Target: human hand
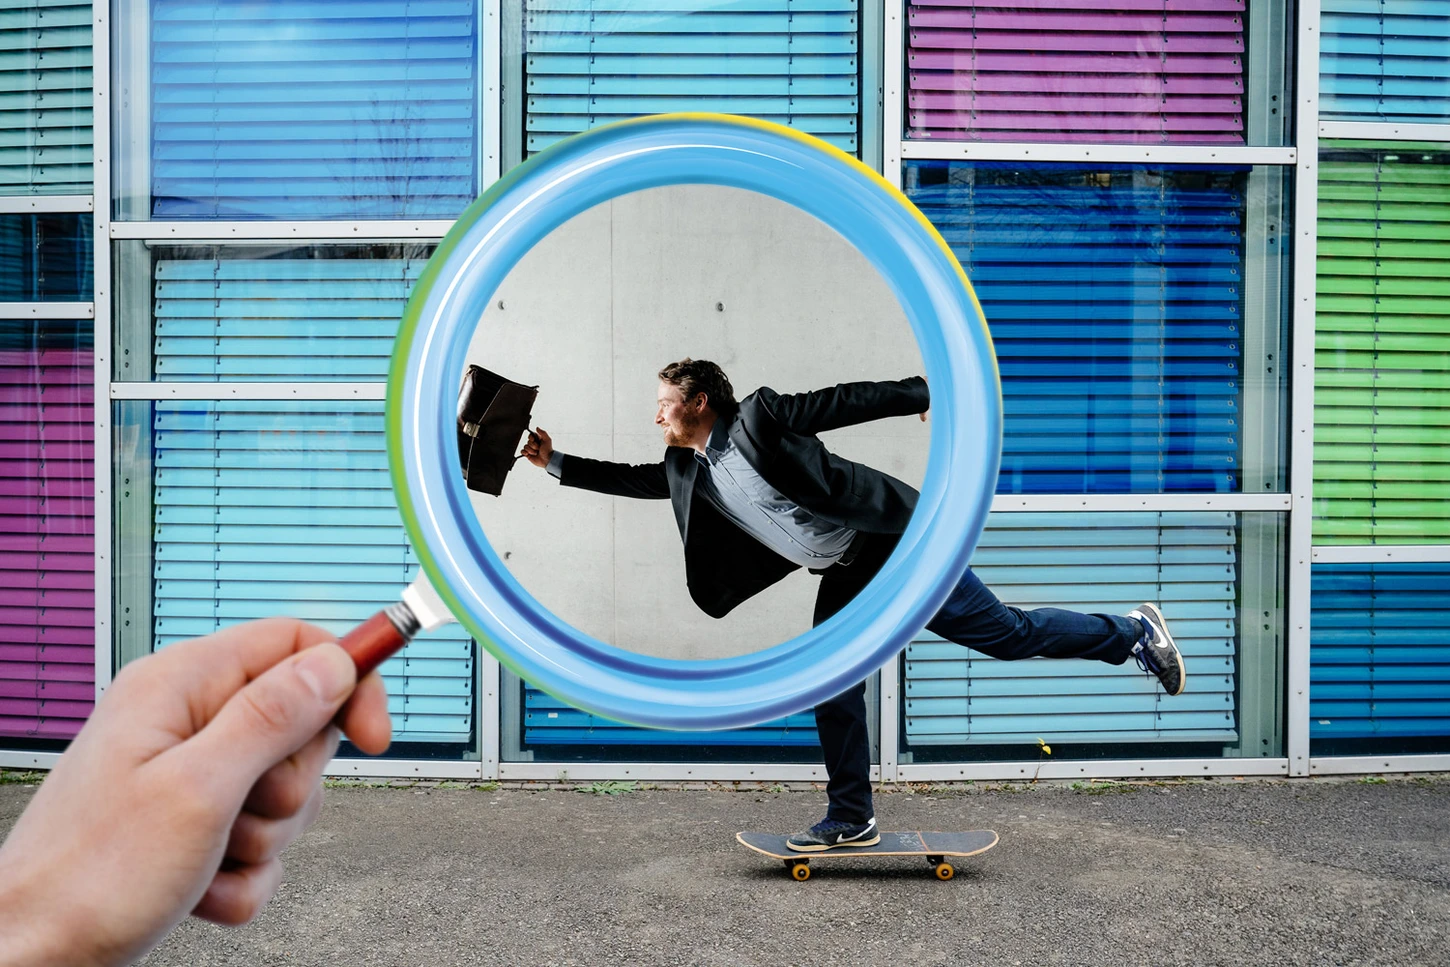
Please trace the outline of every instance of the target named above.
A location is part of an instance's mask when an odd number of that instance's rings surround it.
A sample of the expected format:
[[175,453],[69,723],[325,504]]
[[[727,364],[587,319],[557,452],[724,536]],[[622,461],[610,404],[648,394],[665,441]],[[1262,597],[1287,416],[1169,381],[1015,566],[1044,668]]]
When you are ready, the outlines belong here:
[[321,772],[340,742],[334,719],[358,748],[372,755],[384,751],[391,740],[385,688],[376,672],[357,682],[353,662],[326,631],[293,619],[275,618],[231,627],[206,637],[176,644],[124,667],[15,825],[0,852],[0,964],[127,964],[153,946],[188,913],[228,926],[252,919],[281,883],[279,853],[316,819],[322,799]]
[[536,467],[546,468],[554,451],[551,436],[540,427],[530,432],[520,454]]

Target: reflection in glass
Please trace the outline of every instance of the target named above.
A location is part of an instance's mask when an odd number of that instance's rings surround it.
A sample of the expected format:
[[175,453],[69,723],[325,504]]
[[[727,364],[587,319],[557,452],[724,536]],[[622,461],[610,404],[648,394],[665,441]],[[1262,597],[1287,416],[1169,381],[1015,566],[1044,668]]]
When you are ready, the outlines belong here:
[[[1280,219],[1248,238],[1248,194],[1255,189],[1281,214],[1281,174],[1245,169],[1161,168],[921,161],[907,164],[905,192],[941,232],[973,282],[994,340],[1003,382],[1005,429],[999,493],[1143,492],[1272,490],[1282,471],[1281,449],[1273,439],[1285,385],[1280,376],[1282,299],[1276,280],[1287,276]],[[1256,300],[1246,300],[1246,279],[1264,278]],[[1245,462],[1259,470],[1245,482]]]
[[94,447],[92,322],[6,320],[0,330],[0,737],[27,739],[68,739],[76,735],[94,702]]
[[0,302],[91,301],[94,287],[92,242],[93,220],[89,213],[50,213],[46,214],[0,214]]

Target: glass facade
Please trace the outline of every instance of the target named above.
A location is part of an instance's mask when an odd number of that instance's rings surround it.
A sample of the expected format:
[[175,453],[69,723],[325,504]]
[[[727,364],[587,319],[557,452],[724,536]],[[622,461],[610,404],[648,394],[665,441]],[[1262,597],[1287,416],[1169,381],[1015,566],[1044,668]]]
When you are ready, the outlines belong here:
[[[1276,760],[1307,771],[1294,756],[1450,755],[1444,588],[1450,561],[1450,290],[1446,284],[1450,146],[1433,132],[1450,120],[1450,11],[1426,0],[1334,0],[1309,24],[1284,0],[985,4],[956,0],[877,4],[858,0],[498,0],[196,2],[117,0],[99,36],[90,3],[0,3],[0,751],[62,749],[114,668],[172,642],[251,617],[288,612],[340,633],[391,601],[418,569],[393,505],[380,417],[396,322],[446,226],[498,176],[571,134],[622,118],[675,110],[751,114],[821,138],[882,171],[940,232],[974,283],[998,352],[1006,417],[998,503],[973,566],[1007,604],[1122,613],[1146,600],[1162,602],[1188,660],[1189,692],[1170,700],[1129,666],[993,661],[924,634],[869,687],[874,756],[889,777],[1041,761],[1039,739],[1066,761],[1147,760]],[[421,639],[386,665],[399,757],[471,764],[484,776],[546,777],[591,763],[613,776],[635,761],[672,777],[701,762],[724,778],[751,778],[754,763],[802,774],[819,759],[810,712],[738,732],[685,735],[633,729],[568,708],[512,677],[456,627]],[[1320,32],[1317,88],[1297,63],[1296,36]],[[1290,367],[1309,322],[1299,307],[1313,285],[1313,367]],[[1297,153],[1313,150],[1318,170],[1296,170]],[[1287,553],[1299,534],[1314,563]],[[1287,685],[1307,665],[1307,696]],[[1317,119],[1287,109],[1318,99]]]

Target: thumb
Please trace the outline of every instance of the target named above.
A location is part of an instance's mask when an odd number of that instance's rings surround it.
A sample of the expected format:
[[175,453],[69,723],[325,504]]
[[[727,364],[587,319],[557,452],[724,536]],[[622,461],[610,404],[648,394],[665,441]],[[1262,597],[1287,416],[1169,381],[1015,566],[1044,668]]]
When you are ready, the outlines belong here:
[[228,699],[211,721],[187,744],[203,769],[207,762],[220,765],[228,785],[240,800],[264,772],[302,747],[328,725],[356,685],[356,669],[352,658],[336,643],[325,642],[302,651],[266,671]]

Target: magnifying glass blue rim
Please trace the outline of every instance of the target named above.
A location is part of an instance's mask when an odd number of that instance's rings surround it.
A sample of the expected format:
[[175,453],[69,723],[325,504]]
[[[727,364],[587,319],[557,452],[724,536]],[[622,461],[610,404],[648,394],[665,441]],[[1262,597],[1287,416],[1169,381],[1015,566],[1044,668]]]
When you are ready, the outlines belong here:
[[[536,687],[578,708],[621,722],[663,729],[702,730],[742,727],[794,713],[831,698],[870,675],[898,652],[933,617],[968,565],[995,491],[1001,443],[1001,400],[995,354],[978,301],[959,263],[934,227],[899,191],[854,158],[813,137],[769,122],[717,114],[669,114],[616,122],[560,142],[511,171],[465,211],[431,258],[405,310],[391,362],[386,417],[390,469],[402,519],[426,575],[460,623],[503,664]],[[534,599],[510,573],[483,534],[456,462],[456,394],[476,325],[508,272],[548,233],[590,207],[631,192],[682,183],[716,185],[758,192],[799,208],[835,229],[879,271],[896,296],[916,336],[932,395],[930,455],[916,510],[895,551],[867,588],[831,619],[792,640],[746,655],[712,660],[680,660],[645,656],[595,639],[564,622]]]

